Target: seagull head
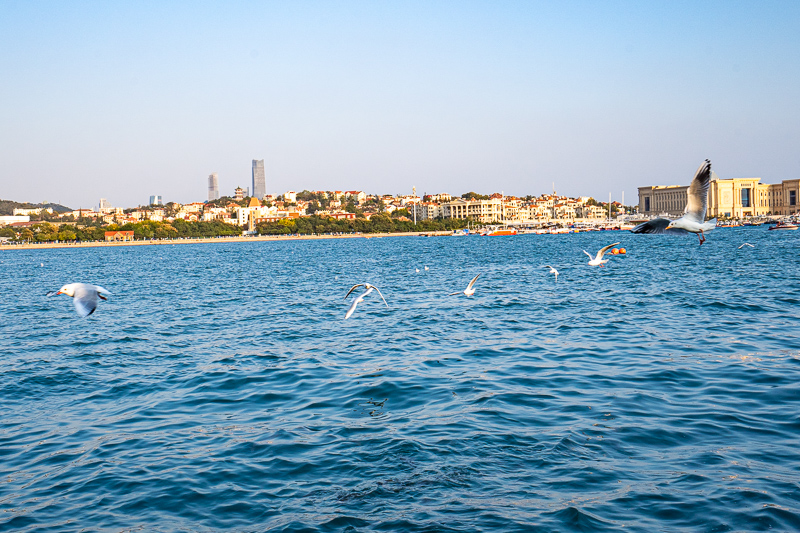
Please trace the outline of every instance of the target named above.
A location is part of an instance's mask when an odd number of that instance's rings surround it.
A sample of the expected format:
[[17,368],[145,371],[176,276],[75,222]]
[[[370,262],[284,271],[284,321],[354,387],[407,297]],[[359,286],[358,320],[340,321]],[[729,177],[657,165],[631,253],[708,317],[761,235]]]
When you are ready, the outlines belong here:
[[57,295],[64,294],[71,297],[74,297],[75,291],[77,284],[69,284],[62,286],[58,291],[53,294]]

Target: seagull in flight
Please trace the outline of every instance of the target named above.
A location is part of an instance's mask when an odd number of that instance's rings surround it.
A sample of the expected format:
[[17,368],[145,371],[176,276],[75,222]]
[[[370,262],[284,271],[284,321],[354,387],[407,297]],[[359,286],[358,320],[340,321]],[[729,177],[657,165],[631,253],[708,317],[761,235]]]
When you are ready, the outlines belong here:
[[367,289],[366,291],[355,299],[346,314],[345,319],[350,318],[356,309],[357,305],[364,300],[364,298],[374,290],[376,290],[388,308],[388,304],[379,289],[375,286],[368,283],[361,283],[353,286],[348,292],[344,298],[345,299],[357,288],[363,286]]
[[749,243],[745,242],[736,249],[741,249],[745,246],[753,247],[755,246]]
[[480,274],[478,274],[470,281],[467,287],[464,291],[452,293],[448,296],[463,294],[467,296],[472,296],[475,292],[474,285]]
[[707,158],[699,167],[687,191],[687,201],[683,216],[675,220],[657,218],[638,225],[630,231],[634,233],[664,233],[689,232],[698,234],[700,246],[705,242],[704,232],[716,228],[716,218],[706,222],[705,218],[708,204],[708,191],[710,186],[711,170],[711,162]]
[[608,259],[603,259],[604,254],[610,249],[621,243],[617,242],[602,248],[598,251],[595,257],[594,257],[585,250],[582,251],[590,258],[588,265],[593,266],[602,266],[610,260]]
[[550,269],[550,273],[555,275],[555,280],[557,283],[557,280],[559,273],[555,268],[549,265],[545,265],[542,267],[548,268]]
[[98,298],[105,300],[112,294],[101,286],[82,283],[72,283],[63,286],[57,291],[48,292],[46,296],[64,294],[73,298],[73,303],[76,311],[82,318],[91,315],[96,309],[98,302]]

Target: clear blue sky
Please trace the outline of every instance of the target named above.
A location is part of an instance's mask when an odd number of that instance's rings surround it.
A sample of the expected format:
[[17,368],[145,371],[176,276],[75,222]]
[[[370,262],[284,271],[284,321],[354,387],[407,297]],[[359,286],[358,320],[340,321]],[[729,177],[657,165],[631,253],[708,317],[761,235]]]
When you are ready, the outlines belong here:
[[558,193],[621,199],[634,204],[638,185],[688,183],[700,162],[709,157],[720,177],[760,177],[769,184],[800,176],[800,2],[677,1],[661,2],[346,1],[218,2],[48,2],[4,0],[0,2],[0,198],[22,201],[56,201],[72,207],[96,205],[102,196],[118,207],[145,204],[152,193],[179,202],[206,200],[207,175],[217,171],[223,195],[249,183],[252,159],[265,159],[268,191],[354,189],[377,193],[408,193],[415,184],[419,192],[541,194],[556,184]]

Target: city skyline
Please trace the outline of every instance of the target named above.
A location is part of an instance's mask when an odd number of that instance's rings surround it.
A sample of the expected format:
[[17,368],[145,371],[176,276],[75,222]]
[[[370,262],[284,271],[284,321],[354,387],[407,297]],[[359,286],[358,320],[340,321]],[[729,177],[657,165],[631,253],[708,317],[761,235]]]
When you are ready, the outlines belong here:
[[[767,183],[799,177],[800,97],[800,4],[783,0],[763,5],[708,1],[691,4],[556,3],[524,2],[452,4],[272,3],[208,4],[190,11],[179,5],[68,4],[45,2],[0,4],[0,64],[5,74],[0,96],[7,103],[0,132],[0,197],[29,202],[48,200],[67,205],[93,205],[101,195],[115,205],[136,205],[147,190],[186,202],[208,197],[196,183],[214,170],[222,192],[251,181],[253,154],[265,159],[270,190],[348,188],[395,194],[412,189],[459,192],[494,189],[513,195],[549,190],[551,182],[566,195],[585,194],[604,199],[649,183],[683,183],[692,177],[684,170],[709,157],[722,177],[759,177]],[[241,32],[252,25],[264,31]]]

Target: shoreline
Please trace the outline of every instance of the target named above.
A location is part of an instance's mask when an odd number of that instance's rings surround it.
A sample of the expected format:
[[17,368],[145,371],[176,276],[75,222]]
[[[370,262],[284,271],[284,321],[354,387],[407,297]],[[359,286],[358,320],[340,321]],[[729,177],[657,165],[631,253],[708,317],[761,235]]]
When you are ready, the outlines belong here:
[[122,242],[91,241],[87,242],[55,242],[33,243],[0,245],[0,251],[13,250],[68,248],[114,247],[125,246],[150,246],[184,244],[232,243],[295,240],[370,238],[376,238],[406,236],[446,236],[451,235],[453,231],[424,231],[422,232],[412,232],[361,234],[325,235],[265,235],[251,236],[183,238],[179,239],[157,240],[145,240]]

